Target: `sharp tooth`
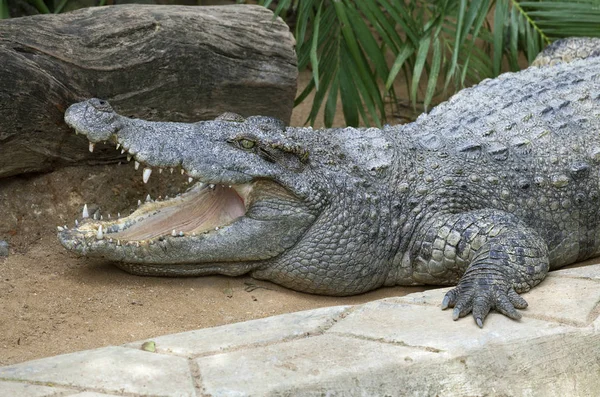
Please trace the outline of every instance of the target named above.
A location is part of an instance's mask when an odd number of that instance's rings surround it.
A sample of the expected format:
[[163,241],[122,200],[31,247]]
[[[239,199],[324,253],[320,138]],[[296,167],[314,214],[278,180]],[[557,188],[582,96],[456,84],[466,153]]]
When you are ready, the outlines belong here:
[[131,161],[132,157],[129,153],[127,156],[127,161]]
[[103,216],[101,214],[100,216],[100,220],[103,220]]
[[79,225],[77,218],[75,221],[75,227],[78,227]]
[[60,232],[64,231],[65,229],[61,226],[57,226],[57,230]]
[[184,232],[182,231],[180,231],[179,234],[180,237],[183,237],[184,236]]
[[96,237],[96,239],[101,240],[103,239],[103,230],[102,225],[100,225],[97,232]]
[[91,142],[89,142],[89,151],[92,152],[94,151],[95,143]]
[[141,200],[138,200],[138,203],[137,203],[139,207],[141,204]]
[[98,218],[97,212],[93,214],[93,219],[95,220],[99,219]]
[[111,237],[109,240],[109,243],[113,243],[113,239]]
[[162,168],[159,168],[159,174],[162,174],[163,170]]
[[123,149],[125,148],[121,149],[121,154],[124,154],[125,153],[125,149]]
[[219,230],[219,229],[218,225],[216,228],[215,226],[215,230]]
[[228,185],[228,189],[229,187],[231,190],[232,186],[233,185]]
[[110,213],[107,215],[108,219],[111,219],[111,214]]
[[194,178],[190,177],[188,179],[188,183],[192,183],[193,179]]
[[148,182],[152,172],[152,169],[150,168],[144,168],[143,173],[143,182],[146,183]]
[[136,242],[136,247],[140,247],[140,243],[138,242]]
[[68,229],[68,227],[66,224],[63,226],[66,231]]
[[84,218],[89,218],[89,214],[87,204],[84,204],[82,216]]
[[137,160],[136,162],[135,160],[134,165],[135,170],[138,170],[140,165],[140,164]]
[[120,146],[120,143],[117,143],[116,148],[116,150],[119,150]]
[[210,184],[209,187],[212,191],[215,187],[215,185],[214,184]]
[[119,240],[117,240],[117,246],[121,246],[121,241]]
[[173,229],[171,234],[174,238],[177,234],[176,231],[177,230]]
[[183,168],[181,170],[181,175],[184,175],[185,172]]
[[170,168],[170,173],[173,174],[174,170],[173,168]]
[[150,195],[148,194],[145,201],[147,202],[151,202],[152,200]]
[[195,237],[196,236],[196,232],[193,232],[192,235],[193,236]]

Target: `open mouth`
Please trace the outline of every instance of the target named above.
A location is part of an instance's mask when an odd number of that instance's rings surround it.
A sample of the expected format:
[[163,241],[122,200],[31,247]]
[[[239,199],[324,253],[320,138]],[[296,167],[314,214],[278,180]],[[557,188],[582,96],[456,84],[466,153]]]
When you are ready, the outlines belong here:
[[[148,199],[137,208],[131,215],[113,220],[100,221],[96,219],[86,221],[90,216],[86,205],[83,209],[82,214],[84,220],[76,229],[85,237],[93,237],[97,240],[105,239],[118,245],[129,242],[144,243],[163,238],[167,236],[175,237],[194,236],[220,230],[246,214],[246,205],[252,189],[252,184],[235,185],[231,186],[208,184],[201,182],[196,182],[188,191],[175,197],[162,200],[154,200]],[[63,231],[65,227],[59,227],[59,231]]]
[[[77,221],[74,230],[62,225],[57,228],[60,233],[68,233],[75,244],[93,241],[123,245],[153,244],[166,238],[175,238],[205,235],[222,230],[244,216],[254,200],[253,190],[256,185],[277,185],[272,182],[260,181],[240,184],[226,185],[200,181],[188,175],[187,183],[192,186],[186,191],[170,198],[152,200],[149,195],[143,200],[138,200],[138,208],[128,216],[106,219],[96,213],[92,215],[85,204],[83,208],[81,221]],[[117,142],[117,149],[123,154],[127,153],[128,162],[134,160],[135,170],[142,169],[142,180],[147,184],[153,171],[150,165],[141,162]],[[93,151],[95,144],[90,141],[88,150]],[[186,171],[181,167],[180,173],[186,176]],[[164,169],[158,167],[158,172],[162,174]],[[171,167],[170,173],[175,172]],[[284,189],[280,185],[277,189]]]

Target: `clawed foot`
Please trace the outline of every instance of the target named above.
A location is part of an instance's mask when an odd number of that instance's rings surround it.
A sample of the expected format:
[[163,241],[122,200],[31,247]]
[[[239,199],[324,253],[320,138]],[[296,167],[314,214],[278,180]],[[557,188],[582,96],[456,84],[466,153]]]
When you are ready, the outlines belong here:
[[475,279],[462,277],[457,287],[447,292],[442,302],[442,311],[452,306],[454,309],[452,315],[454,320],[465,316],[471,312],[478,326],[482,329],[484,320],[491,309],[494,309],[514,320],[520,320],[521,314],[515,309],[523,309],[528,306],[527,302],[520,296],[509,283],[502,279],[495,277],[481,276]]

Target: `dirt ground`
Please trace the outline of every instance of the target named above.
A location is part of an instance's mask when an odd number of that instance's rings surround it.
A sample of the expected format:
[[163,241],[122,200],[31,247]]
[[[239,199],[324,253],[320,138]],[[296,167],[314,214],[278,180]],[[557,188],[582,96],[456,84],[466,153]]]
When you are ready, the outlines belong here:
[[[102,205],[102,213],[116,213],[132,207],[149,193],[153,197],[181,191],[182,180],[173,181],[172,175],[153,175],[148,186],[142,183],[141,173],[129,165],[62,168],[50,174],[22,176],[0,180],[0,239],[10,243],[10,256],[0,259],[0,365],[12,364],[47,356],[144,339],[166,334],[186,331],[326,306],[355,304],[390,296],[398,296],[422,290],[424,288],[383,288],[363,295],[343,298],[318,296],[294,292],[271,283],[246,277],[155,278],[133,276],[118,269],[106,261],[79,258],[64,250],[56,238],[56,226],[66,224],[71,227],[80,215],[85,202],[91,210]],[[310,110],[310,100],[295,109],[291,125],[302,125]],[[300,76],[300,87],[307,83],[308,74]],[[340,110],[335,125],[344,125]]]

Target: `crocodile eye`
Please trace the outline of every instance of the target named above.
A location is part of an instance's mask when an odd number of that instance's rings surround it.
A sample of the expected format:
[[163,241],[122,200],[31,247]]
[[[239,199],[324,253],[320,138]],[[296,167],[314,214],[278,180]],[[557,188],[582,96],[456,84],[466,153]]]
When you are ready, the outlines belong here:
[[248,150],[254,148],[255,144],[255,142],[251,140],[247,139],[241,139],[238,141],[241,148]]
[[109,113],[113,111],[112,108],[108,102],[104,100],[99,99],[97,100],[92,100],[91,104],[98,110],[104,112],[109,112]]

